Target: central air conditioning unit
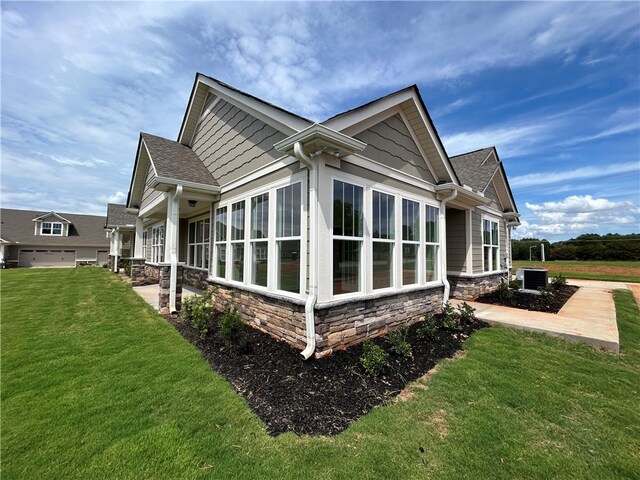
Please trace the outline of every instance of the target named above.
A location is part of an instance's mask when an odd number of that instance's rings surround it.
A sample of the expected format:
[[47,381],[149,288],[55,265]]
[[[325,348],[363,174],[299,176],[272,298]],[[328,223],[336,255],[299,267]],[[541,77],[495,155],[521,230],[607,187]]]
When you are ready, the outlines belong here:
[[539,288],[545,288],[548,284],[548,270],[539,268],[519,268],[516,272],[516,279],[522,281],[522,287],[520,291],[528,293],[534,293],[539,294]]

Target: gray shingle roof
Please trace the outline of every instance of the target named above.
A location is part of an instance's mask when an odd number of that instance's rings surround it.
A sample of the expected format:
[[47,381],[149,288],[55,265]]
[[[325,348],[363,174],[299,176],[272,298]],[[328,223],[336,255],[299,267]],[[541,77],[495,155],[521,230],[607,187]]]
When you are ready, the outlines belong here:
[[499,167],[499,163],[483,163],[489,154],[493,151],[493,147],[489,147],[459,155],[450,157],[451,164],[462,183],[468,185],[477,191],[483,192],[496,171]]
[[159,177],[161,177],[213,186],[218,186],[219,184],[196,154],[188,147],[174,141],[146,133],[141,133],[141,136],[148,150],[157,173]]
[[100,216],[60,213],[55,212],[70,221],[69,236],[47,236],[35,235],[35,223],[33,219],[49,212],[11,209],[0,209],[0,237],[14,244],[17,243],[27,245],[64,245],[109,246],[109,241],[106,237],[104,229],[106,217]]
[[122,204],[112,204],[110,202],[107,206],[106,226],[125,226],[136,225],[137,216],[126,212],[126,205]]

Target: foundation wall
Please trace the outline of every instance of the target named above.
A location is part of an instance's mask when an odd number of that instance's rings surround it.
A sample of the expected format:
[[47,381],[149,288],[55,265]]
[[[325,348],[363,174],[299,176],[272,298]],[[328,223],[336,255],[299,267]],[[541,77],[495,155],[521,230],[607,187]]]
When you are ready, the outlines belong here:
[[204,291],[208,288],[210,284],[207,280],[208,276],[208,272],[205,270],[192,268],[184,266],[183,269],[183,277],[182,281],[183,285],[187,285]]
[[449,281],[451,286],[451,297],[456,299],[472,301],[485,294],[496,290],[499,285],[503,274],[500,273],[481,277],[449,277]]

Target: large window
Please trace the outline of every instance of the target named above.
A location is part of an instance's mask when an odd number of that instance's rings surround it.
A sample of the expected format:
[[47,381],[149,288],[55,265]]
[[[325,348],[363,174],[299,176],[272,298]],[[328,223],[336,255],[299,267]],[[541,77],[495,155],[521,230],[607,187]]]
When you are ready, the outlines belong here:
[[226,256],[227,248],[226,244],[227,236],[227,206],[216,209],[215,215],[215,231],[214,250],[215,266],[214,275],[218,277],[225,278],[226,276]]
[[334,179],[333,190],[333,202],[334,206],[333,223],[333,295],[340,294],[361,291],[361,254],[363,239],[363,187],[357,186]]
[[300,292],[300,253],[301,231],[301,182],[277,189],[276,198],[276,237],[277,259],[277,289],[296,293]]
[[437,280],[437,264],[439,240],[438,218],[439,214],[439,208],[429,205],[425,205],[425,212],[426,221],[425,228],[425,248],[426,274],[425,281],[427,282]]
[[393,260],[394,256],[395,230],[395,200],[394,196],[375,191],[373,191],[372,200],[372,263],[373,289],[389,288],[393,286],[394,272],[394,264]]
[[419,203],[411,200],[403,199],[402,202],[402,273],[403,285],[409,285],[418,283],[419,279],[418,257],[420,241],[420,207]]
[[56,222],[42,222],[41,227],[41,235],[61,236],[63,230],[62,223]]
[[152,257],[151,261],[155,263],[160,263],[164,262],[164,225],[160,225],[152,228]]
[[498,223],[492,220],[484,219],[483,224],[483,235],[484,271],[495,271],[499,269],[499,246],[498,227]]
[[208,218],[189,222],[188,235],[188,252],[187,265],[198,268],[209,269],[209,246],[210,222]]
[[237,281],[244,282],[244,249],[245,227],[245,201],[232,204],[231,213],[231,223],[230,227],[231,231],[230,235],[231,243],[232,266],[231,279]]
[[268,252],[269,220],[269,194],[265,193],[251,198],[251,250],[252,254],[251,273],[251,283],[255,285],[266,287],[268,282]]

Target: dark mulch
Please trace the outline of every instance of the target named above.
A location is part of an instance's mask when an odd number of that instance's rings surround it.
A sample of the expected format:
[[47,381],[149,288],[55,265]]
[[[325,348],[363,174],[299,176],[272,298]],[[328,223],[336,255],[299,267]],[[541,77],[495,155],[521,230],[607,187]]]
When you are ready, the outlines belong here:
[[[453,356],[470,334],[487,325],[479,321],[462,324],[459,331],[440,330],[436,341],[418,339],[416,335],[417,324],[410,327],[407,339],[413,347],[413,358],[390,355],[390,363],[378,377],[368,375],[358,361],[364,350],[360,344],[323,359],[304,361],[297,350],[254,329],[248,328],[248,348],[241,354],[232,354],[223,344],[216,321],[205,339],[189,323],[178,318],[170,320],[178,331],[200,350],[213,369],[227,379],[236,391],[244,396],[250,406],[266,424],[269,433],[273,435],[291,431],[297,434],[334,435],[346,429],[350,423],[397,394],[410,382],[419,378],[435,366],[439,359]],[[375,342],[389,350],[385,340],[376,338]]]
[[527,310],[552,313],[558,313],[569,299],[580,287],[568,285],[564,285],[554,289],[550,295],[540,295],[520,292],[516,290],[511,290],[511,296],[507,297],[498,290],[480,297],[476,301],[482,303],[494,304]]

